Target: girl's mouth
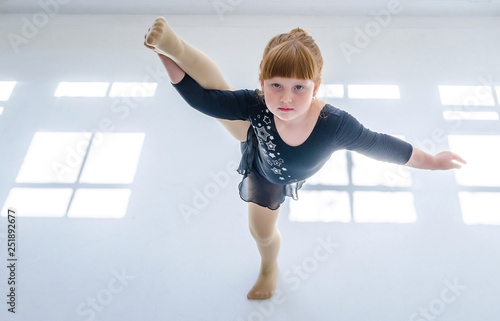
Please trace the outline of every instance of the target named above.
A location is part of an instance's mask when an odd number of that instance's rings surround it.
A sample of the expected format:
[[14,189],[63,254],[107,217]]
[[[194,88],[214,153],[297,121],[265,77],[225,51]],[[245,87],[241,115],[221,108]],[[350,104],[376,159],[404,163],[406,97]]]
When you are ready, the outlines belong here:
[[287,112],[293,110],[293,108],[283,107],[281,107],[277,109],[281,110],[279,111]]

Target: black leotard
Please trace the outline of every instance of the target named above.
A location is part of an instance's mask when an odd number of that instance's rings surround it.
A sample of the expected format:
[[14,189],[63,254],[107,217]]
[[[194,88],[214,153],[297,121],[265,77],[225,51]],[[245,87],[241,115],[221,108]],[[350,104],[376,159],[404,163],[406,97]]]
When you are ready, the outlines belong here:
[[[412,145],[395,137],[371,131],[363,126],[352,116],[346,112],[327,104],[323,108],[309,137],[300,146],[289,146],[281,138],[276,129],[273,116],[255,90],[226,91],[222,90],[205,90],[196,81],[186,74],[182,81],[174,86],[187,103],[199,111],[216,118],[231,120],[246,120],[251,122],[247,142],[242,143],[242,160],[238,171],[245,176],[240,186],[240,194],[243,199],[275,210],[284,200],[286,195],[297,198],[297,191],[305,180],[318,171],[330,157],[334,151],[344,149],[355,151],[375,159],[404,165],[410,158],[413,150]],[[248,175],[251,181],[245,182]]]

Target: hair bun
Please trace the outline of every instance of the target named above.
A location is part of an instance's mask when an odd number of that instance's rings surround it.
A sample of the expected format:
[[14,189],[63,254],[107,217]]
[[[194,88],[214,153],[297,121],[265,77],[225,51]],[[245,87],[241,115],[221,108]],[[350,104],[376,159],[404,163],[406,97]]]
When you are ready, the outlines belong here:
[[307,32],[299,27],[292,29],[289,33],[292,35],[302,33],[306,35],[307,37],[308,33]]

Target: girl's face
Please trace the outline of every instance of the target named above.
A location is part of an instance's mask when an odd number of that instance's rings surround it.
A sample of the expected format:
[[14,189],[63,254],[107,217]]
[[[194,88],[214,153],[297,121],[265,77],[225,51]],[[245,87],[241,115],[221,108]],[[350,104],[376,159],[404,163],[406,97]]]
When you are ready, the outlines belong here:
[[265,101],[268,108],[275,116],[284,121],[300,120],[309,112],[313,98],[318,88],[312,80],[308,80],[292,78],[275,77],[261,82],[262,90],[264,91]]

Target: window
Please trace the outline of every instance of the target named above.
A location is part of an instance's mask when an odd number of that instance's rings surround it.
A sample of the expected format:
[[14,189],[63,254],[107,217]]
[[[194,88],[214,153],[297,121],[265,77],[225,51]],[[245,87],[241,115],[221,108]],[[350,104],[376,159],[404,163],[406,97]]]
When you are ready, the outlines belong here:
[[490,108],[495,105],[495,101],[492,88],[489,86],[439,86],[439,89],[441,104],[446,107],[443,113],[443,117],[445,120],[472,121],[478,121],[499,120],[498,111]]
[[463,157],[468,162],[467,166],[454,173],[459,189],[458,195],[462,212],[463,219],[466,224],[471,224],[500,225],[500,171],[496,170],[500,156],[500,150],[496,147],[500,146],[500,136],[488,135],[449,135],[449,141],[450,149]]
[[[12,93],[15,87],[17,82],[15,81],[0,81],[0,101],[4,102],[9,101]],[[0,106],[0,116],[3,114],[4,108],[3,106]]]
[[320,98],[344,98],[344,86],[339,84],[322,84],[319,89],[316,95]]
[[334,153],[330,159],[321,170],[309,179],[299,193],[299,201],[290,201],[290,220],[297,222],[333,222],[346,223],[350,222],[365,223],[410,223],[415,222],[417,217],[411,190],[412,182],[410,173],[403,166],[377,161],[357,153],[346,151],[339,151]]
[[446,105],[473,106],[494,106],[495,104],[492,93],[491,87],[487,86],[439,86],[439,91],[441,99],[441,104]]
[[444,111],[443,114],[443,118],[447,120],[499,120],[499,116],[497,112],[491,111],[490,112],[482,111],[475,112],[471,111]]
[[[54,96],[57,97],[104,97],[107,95],[110,84],[109,82],[60,82],[57,87]],[[158,84],[157,83],[135,82],[113,82],[109,91],[109,97],[115,98],[116,97],[139,97],[143,98],[150,97],[154,97],[155,95]]]
[[352,99],[400,99],[400,95],[399,86],[395,85],[348,85],[348,97]]
[[[130,185],[134,180],[144,140],[144,133],[81,133],[37,132],[34,136],[16,179],[16,187],[10,191],[5,206],[12,206],[18,209],[20,215],[32,217],[60,217],[97,218],[120,218],[125,215],[131,193]],[[6,214],[6,208],[1,212]]]
[[55,92],[54,96],[57,97],[105,97],[109,86],[109,82],[60,82]]
[[0,101],[8,101],[10,98],[16,84],[16,81],[0,81]]
[[112,84],[112,86],[109,95],[111,97],[154,97],[157,87],[158,83],[148,83],[126,82],[116,82]]

